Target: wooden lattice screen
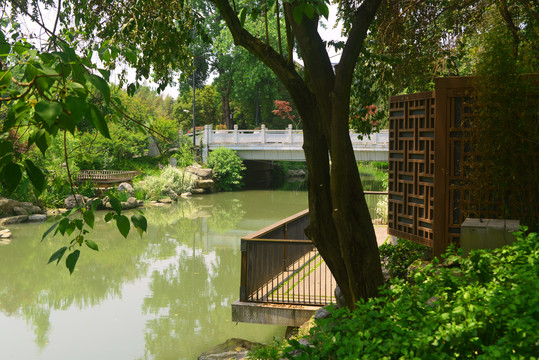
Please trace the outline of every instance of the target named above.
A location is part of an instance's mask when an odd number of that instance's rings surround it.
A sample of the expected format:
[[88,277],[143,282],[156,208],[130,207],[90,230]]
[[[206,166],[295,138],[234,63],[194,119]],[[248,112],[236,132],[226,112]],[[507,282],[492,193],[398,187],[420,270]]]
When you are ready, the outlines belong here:
[[[472,101],[473,79],[469,77],[436,78],[434,92],[429,92],[389,97],[390,142],[389,147],[389,173],[388,230],[389,234],[414,241],[432,247],[435,255],[441,254],[450,243],[459,245],[461,223],[469,216],[495,218],[502,216],[500,204],[494,199],[473,199],[470,183],[466,181],[464,165],[471,154],[469,123],[474,114]],[[480,207],[480,214],[474,211]]]
[[462,210],[462,204],[470,202],[469,187],[465,180],[462,165],[469,152],[467,125],[472,113],[470,92],[472,88],[470,77],[436,79],[435,91],[390,97],[389,101],[390,113],[389,193],[388,210],[389,234],[432,247],[435,255],[441,254],[450,243],[460,244],[460,227],[466,214]]

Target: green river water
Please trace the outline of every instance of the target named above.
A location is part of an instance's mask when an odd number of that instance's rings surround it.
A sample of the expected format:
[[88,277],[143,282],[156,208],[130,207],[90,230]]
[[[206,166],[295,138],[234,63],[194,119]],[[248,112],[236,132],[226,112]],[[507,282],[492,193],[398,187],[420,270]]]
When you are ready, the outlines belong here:
[[[42,235],[52,223],[10,225],[13,236],[11,244],[0,246],[0,360],[53,359],[101,360],[166,359],[196,359],[199,354],[232,337],[267,343],[275,337],[282,337],[286,329],[282,327],[231,322],[231,304],[239,298],[240,260],[240,238],[302,210],[307,207],[307,193],[303,191],[251,191],[204,195],[163,207],[144,209],[149,225],[148,233],[141,238],[133,229],[125,240],[112,223],[96,222],[95,230],[87,237],[99,243],[99,253],[84,247],[74,273],[70,277],[63,261],[58,265],[46,265],[51,254],[67,241],[59,236],[40,241]],[[377,199],[367,196],[371,208],[375,207]]]
[[233,193],[220,193],[192,198],[166,207],[144,209],[150,227],[141,239],[134,230],[125,240],[111,224],[99,222],[89,238],[99,243],[99,253],[84,248],[74,273],[70,276],[62,261],[58,266],[46,264],[48,258],[60,245],[62,239],[48,238],[40,243],[41,235],[52,223],[11,225],[12,243],[0,247],[0,360],[50,359],[196,359],[199,354],[231,337],[236,337],[266,343],[284,335],[285,327],[232,323],[230,306],[239,296],[240,262],[240,238],[306,208],[307,196],[305,192],[283,191],[246,191]]

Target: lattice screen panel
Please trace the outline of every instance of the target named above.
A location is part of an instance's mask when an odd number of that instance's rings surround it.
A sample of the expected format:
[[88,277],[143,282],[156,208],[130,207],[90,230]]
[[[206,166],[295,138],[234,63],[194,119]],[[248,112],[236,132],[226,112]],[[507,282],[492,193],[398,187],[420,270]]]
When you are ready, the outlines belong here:
[[433,241],[434,191],[434,118],[435,110],[433,92],[396,96],[389,99],[390,114],[389,119],[390,124],[389,185],[388,217],[389,227],[389,234],[431,246]]

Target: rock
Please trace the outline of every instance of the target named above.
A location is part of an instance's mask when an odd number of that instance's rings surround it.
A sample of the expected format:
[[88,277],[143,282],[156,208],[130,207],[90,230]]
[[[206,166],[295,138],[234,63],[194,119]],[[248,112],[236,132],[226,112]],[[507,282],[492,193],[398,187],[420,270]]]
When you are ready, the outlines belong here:
[[166,194],[172,199],[170,200],[176,201],[178,197],[178,195],[174,190],[170,189]]
[[0,237],[0,245],[7,245],[11,243],[11,239],[1,239]]
[[64,201],[64,207],[68,209],[71,209],[77,206],[82,206],[90,199],[85,196],[79,195],[81,194],[76,194],[76,197],[72,195],[69,195]]
[[305,177],[306,175],[305,171],[301,169],[297,169],[299,170],[288,170],[288,177]]
[[157,207],[161,206],[165,206],[166,204],[156,201],[151,201],[150,200],[149,205],[153,206],[157,206]]
[[161,170],[163,170],[165,166],[159,163],[158,163],[157,167]]
[[139,206],[139,201],[134,197],[129,197],[127,200],[127,202],[131,208],[134,208]]
[[159,199],[158,202],[160,203],[167,204],[171,204],[173,202],[171,198],[169,197],[164,197],[166,198]]
[[10,230],[8,229],[2,229],[4,230],[0,230],[0,239],[8,239],[12,237],[12,234]]
[[212,174],[212,169],[204,168],[203,168],[199,166],[194,166],[194,165],[186,168],[186,169],[189,173],[193,174],[202,179],[211,179],[213,172]]
[[5,198],[1,198],[0,201],[0,214],[5,215],[13,215],[13,208],[19,206],[20,204],[18,201],[10,199]]
[[315,319],[325,319],[331,317],[331,315],[329,311],[324,307],[323,307],[316,311],[316,312],[314,316]]
[[23,207],[22,207],[17,206],[13,207],[13,213],[16,215],[30,215],[30,213],[27,209]]
[[210,190],[214,188],[215,184],[213,180],[209,179],[210,180],[198,180],[197,183],[197,187],[199,188],[206,189]]
[[433,296],[427,300],[426,305],[430,307],[438,307],[438,305],[437,301],[441,299],[440,298],[435,296]]
[[27,221],[29,217],[28,215],[18,215],[20,216],[5,217],[7,218],[0,219],[0,226],[8,225],[9,224],[13,224],[22,223]]
[[346,307],[346,302],[344,296],[341,291],[339,286],[337,286],[334,291],[334,292],[336,299],[336,303],[337,301],[336,307],[339,308]]
[[47,215],[41,214],[33,214],[28,217],[28,222],[43,222],[47,220]]
[[118,192],[124,192],[130,195],[131,196],[133,196],[135,193],[133,188],[132,185],[126,182],[123,182],[119,184],[117,188]]
[[261,344],[241,339],[233,338],[228,340],[224,343],[216,346],[208,351],[201,354],[197,360],[239,359],[246,359],[247,352],[257,346],[260,346]]
[[29,202],[20,202],[15,200],[4,198],[0,198],[0,215],[6,216],[17,215],[29,215],[38,213],[42,213],[42,209],[39,207]]
[[183,198],[189,198],[193,195],[192,194],[191,192],[184,192],[186,193],[182,193],[181,196]]
[[191,188],[191,193],[194,194],[202,194],[206,193],[206,190],[205,189],[197,188],[193,188],[192,190]]

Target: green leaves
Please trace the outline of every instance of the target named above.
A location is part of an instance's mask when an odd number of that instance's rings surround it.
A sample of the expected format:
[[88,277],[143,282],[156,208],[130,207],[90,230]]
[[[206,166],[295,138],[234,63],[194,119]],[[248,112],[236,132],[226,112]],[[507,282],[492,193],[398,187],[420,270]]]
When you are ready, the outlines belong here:
[[75,250],[75,251],[68,255],[66,259],[66,266],[71,274],[72,274],[75,268],[75,267],[80,255],[80,250]]
[[39,196],[45,187],[45,177],[42,171],[30,160],[26,159],[24,162],[26,172],[35,190],[36,196]]
[[136,214],[131,217],[131,220],[133,224],[139,233],[140,236],[142,236],[143,232],[147,231],[147,221],[145,217],[141,214]]
[[22,177],[22,173],[20,165],[13,163],[9,163],[3,167],[1,174],[2,179],[6,189],[9,194],[13,192],[18,185]]
[[90,74],[86,74],[86,78],[88,82],[94,86],[98,91],[100,91],[104,98],[107,104],[110,102],[110,89],[107,82],[102,78],[96,75]]
[[40,100],[35,106],[35,112],[39,117],[42,120],[49,126],[52,126],[57,118],[62,112],[62,105],[56,102],[51,102],[44,100]]
[[116,215],[115,218],[118,230],[119,230],[121,234],[125,237],[129,234],[130,228],[130,222],[128,218],[126,216],[122,215]]

